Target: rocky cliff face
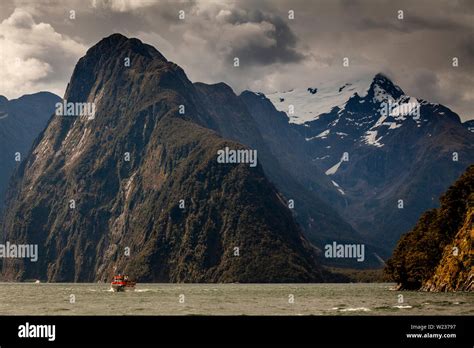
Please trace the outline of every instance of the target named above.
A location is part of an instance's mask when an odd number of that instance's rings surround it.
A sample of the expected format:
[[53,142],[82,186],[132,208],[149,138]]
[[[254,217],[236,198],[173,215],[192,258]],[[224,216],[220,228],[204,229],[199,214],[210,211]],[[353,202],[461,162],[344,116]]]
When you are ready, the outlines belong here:
[[9,180],[15,169],[24,158],[26,158],[34,140],[46,126],[48,121],[54,112],[54,104],[60,101],[59,97],[51,93],[45,92],[41,92],[35,94],[23,96],[17,99],[9,100],[0,95],[0,212],[2,209]]
[[13,243],[34,243],[39,245],[39,260],[35,263],[25,260],[5,259],[2,266],[3,279],[16,280],[35,278],[52,281],[83,281],[108,280],[115,270],[124,270],[137,280],[161,282],[305,282],[322,280],[322,272],[315,259],[315,251],[303,236],[282,196],[266,177],[261,164],[251,168],[248,163],[217,163],[217,152],[222,149],[249,149],[239,143],[224,138],[205,126],[214,123],[212,114],[180,67],[166,60],[155,48],[117,34],[103,40],[89,50],[76,66],[65,96],[66,101],[74,103],[94,103],[95,115],[55,116],[36,144],[29,157],[23,162],[13,183],[3,226],[3,240]]
[[431,291],[474,291],[474,267],[473,263],[474,237],[474,194],[472,194],[470,200],[470,205],[464,224],[454,238],[452,242],[445,247],[442,257],[432,277],[422,285],[422,290]]
[[472,257],[474,194],[474,164],[456,181],[440,199],[441,207],[424,213],[413,230],[402,236],[395,249],[392,257],[387,263],[386,272],[398,283],[401,289],[420,289],[432,291],[472,291],[474,270],[472,264]]

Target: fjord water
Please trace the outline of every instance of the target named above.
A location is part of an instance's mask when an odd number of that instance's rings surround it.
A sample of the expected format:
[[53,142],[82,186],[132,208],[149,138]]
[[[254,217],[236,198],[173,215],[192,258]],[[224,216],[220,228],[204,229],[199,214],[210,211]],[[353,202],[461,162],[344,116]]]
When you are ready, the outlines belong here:
[[[47,283],[43,284],[23,283],[0,283],[0,315],[411,315],[474,315],[474,294],[465,292],[449,293],[433,293],[409,291],[392,291],[393,284],[367,283],[337,284],[139,284],[134,292],[113,293],[109,284],[77,283]],[[290,303],[291,295],[294,295],[294,303]],[[401,304],[399,295],[404,296]],[[70,304],[72,298],[76,301]]]

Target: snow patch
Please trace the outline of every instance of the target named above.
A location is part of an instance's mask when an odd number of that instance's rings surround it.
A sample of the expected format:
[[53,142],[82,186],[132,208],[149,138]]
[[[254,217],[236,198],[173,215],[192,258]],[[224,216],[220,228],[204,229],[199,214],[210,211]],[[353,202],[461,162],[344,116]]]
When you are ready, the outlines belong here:
[[[342,110],[349,99],[357,93],[361,98],[367,94],[374,76],[366,76],[350,82],[338,80],[327,80],[316,83],[313,88],[317,88],[317,94],[308,93],[308,87],[296,88],[283,92],[275,92],[267,94],[267,98],[270,100],[277,110],[287,113],[290,123],[301,124],[317,119],[322,114],[330,112],[336,107]],[[291,104],[294,108],[294,114],[289,114]]]
[[401,127],[402,125],[402,123],[396,124],[398,123],[392,122],[391,122],[389,126],[389,129],[396,129]]
[[325,174],[328,175],[334,175],[336,173],[343,161],[343,157],[341,157],[340,161],[331,167],[327,170],[326,170]]
[[382,88],[377,84],[375,84],[374,89],[374,94],[373,101],[376,102],[382,103],[383,102],[394,102],[394,98],[384,89]]
[[335,181],[331,180],[331,181],[333,184],[342,195],[345,195],[345,193]]
[[318,138],[325,139],[327,138],[327,136],[330,132],[330,130],[328,129],[313,137],[307,138],[305,138],[306,141],[310,141]]
[[328,129],[324,131],[317,135],[316,138],[320,138],[324,139],[328,137],[327,136],[330,132],[330,130]]
[[381,137],[380,136],[377,140],[377,134],[378,134],[377,130],[368,130],[363,137],[363,141],[368,145],[379,147],[383,147],[385,145],[381,143],[380,144],[380,140],[383,138]]

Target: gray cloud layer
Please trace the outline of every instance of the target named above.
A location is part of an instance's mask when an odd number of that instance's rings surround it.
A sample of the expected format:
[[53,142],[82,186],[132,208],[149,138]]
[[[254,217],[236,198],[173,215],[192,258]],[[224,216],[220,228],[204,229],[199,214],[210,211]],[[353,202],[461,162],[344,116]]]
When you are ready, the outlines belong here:
[[[10,98],[44,89],[62,94],[73,70],[75,61],[93,44],[114,32],[137,37],[159,49],[167,58],[182,66],[192,81],[216,82],[225,81],[237,91],[249,89],[267,92],[302,86],[316,86],[319,81],[337,76],[349,80],[362,74],[386,73],[410,95],[445,104],[450,107],[464,119],[474,118],[473,106],[474,98],[474,1],[443,0],[393,1],[386,0],[316,1],[265,0],[215,1],[89,0],[45,0],[41,1],[7,0],[0,3],[0,58],[4,67],[0,72],[0,93]],[[343,69],[341,60],[345,57],[350,58],[350,66]],[[239,57],[241,66],[237,69],[232,66],[234,57]],[[459,58],[459,67],[452,67],[452,57]],[[288,19],[288,10],[294,10],[295,20]],[[180,20],[178,16],[180,10],[184,11],[186,19]],[[403,10],[403,20],[398,19],[398,10]],[[76,19],[70,19],[70,11],[75,11]]]

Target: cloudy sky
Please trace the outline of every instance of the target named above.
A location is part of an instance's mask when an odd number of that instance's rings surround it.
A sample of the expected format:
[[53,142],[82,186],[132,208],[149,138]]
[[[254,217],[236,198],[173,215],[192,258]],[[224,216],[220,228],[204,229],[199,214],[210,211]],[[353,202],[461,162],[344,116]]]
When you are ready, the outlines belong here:
[[[136,38],[155,46],[164,56],[182,66],[191,80],[211,83],[224,81],[238,93],[245,89],[268,92],[299,87],[317,87],[319,81],[336,78],[346,81],[368,74],[382,72],[392,78],[407,94],[449,106],[465,120],[474,118],[474,0],[425,0],[407,1],[377,0],[252,0],[219,1],[205,0],[183,1],[169,0],[1,0],[0,6],[0,94],[12,99],[24,94],[47,90],[62,96],[75,64],[88,48],[104,37],[116,32]],[[233,57],[240,58],[240,68],[233,68]],[[343,67],[343,57],[349,58],[349,67]],[[458,59],[458,67],[453,67],[453,57]],[[185,19],[179,19],[180,11],[184,11]],[[289,11],[294,11],[294,19],[289,19]]]

